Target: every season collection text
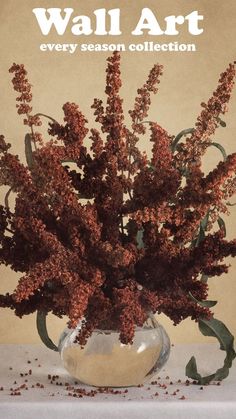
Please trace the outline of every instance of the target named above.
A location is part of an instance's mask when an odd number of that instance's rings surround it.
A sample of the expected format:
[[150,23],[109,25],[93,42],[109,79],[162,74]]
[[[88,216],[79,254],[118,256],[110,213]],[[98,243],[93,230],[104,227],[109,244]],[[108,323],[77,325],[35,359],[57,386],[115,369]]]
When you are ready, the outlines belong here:
[[78,49],[82,52],[96,52],[119,51],[144,52],[169,52],[196,52],[196,44],[186,44],[175,42],[165,43],[161,44],[155,43],[151,41],[147,41],[142,43],[136,44],[131,44],[127,45],[123,43],[119,44],[94,44],[92,43],[88,44],[84,43],[80,45],[72,43],[57,44],[53,43],[41,44],[39,49],[43,52],[66,52],[72,54]]

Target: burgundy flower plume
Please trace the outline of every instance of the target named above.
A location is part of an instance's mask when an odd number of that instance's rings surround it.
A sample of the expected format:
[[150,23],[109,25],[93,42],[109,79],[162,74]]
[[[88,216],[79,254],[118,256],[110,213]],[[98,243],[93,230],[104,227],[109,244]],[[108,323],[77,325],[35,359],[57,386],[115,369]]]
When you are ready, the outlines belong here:
[[[125,123],[120,94],[121,81],[120,56],[116,51],[108,60],[106,75],[106,104],[96,98],[92,106],[96,120],[102,129],[91,128],[78,105],[69,102],[63,106],[64,122],[59,123],[51,118],[48,131],[51,139],[42,142],[42,137],[35,130],[41,123],[38,115],[32,115],[32,93],[24,66],[14,64],[11,68],[14,89],[21,95],[17,97],[17,113],[25,115],[24,123],[30,127],[30,146],[28,150],[28,168],[9,150],[10,145],[0,138],[0,182],[10,188],[4,204],[0,206],[0,261],[23,274],[13,294],[0,295],[0,307],[11,307],[19,317],[36,311],[51,312],[59,317],[66,314],[70,328],[82,320],[82,327],[77,338],[82,346],[96,327],[120,330],[120,338],[123,343],[133,342],[135,325],[142,326],[150,312],[167,314],[175,324],[190,316],[193,320],[213,318],[209,305],[202,303],[207,299],[208,285],[201,277],[220,275],[229,269],[223,262],[224,257],[236,255],[236,240],[226,242],[221,215],[228,212],[227,202],[236,191],[236,154],[230,155],[218,164],[217,168],[205,176],[201,168],[201,157],[212,142],[212,137],[221,122],[220,116],[226,112],[235,78],[235,67],[232,63],[221,76],[216,90],[203,109],[190,136],[179,142],[157,123],[145,121],[151,102],[151,95],[157,93],[162,66],[154,66],[142,88],[138,90],[133,109],[129,112],[131,119],[130,129]],[[139,137],[149,129],[153,152],[150,160],[138,148]],[[10,208],[7,197],[12,191],[16,197],[14,208]],[[85,139],[90,140],[90,150],[85,145]],[[220,225],[219,231],[214,233],[216,222]]]

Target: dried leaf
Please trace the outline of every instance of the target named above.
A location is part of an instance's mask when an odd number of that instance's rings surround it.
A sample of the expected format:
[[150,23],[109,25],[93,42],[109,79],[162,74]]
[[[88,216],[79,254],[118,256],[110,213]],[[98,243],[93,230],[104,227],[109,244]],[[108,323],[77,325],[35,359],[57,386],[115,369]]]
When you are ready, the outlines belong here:
[[205,275],[204,272],[201,277],[200,281],[204,283],[207,283],[209,277],[207,276],[209,275]]
[[30,170],[32,168],[34,164],[33,160],[32,143],[32,138],[30,134],[26,134],[25,139],[25,153],[27,164]]
[[171,146],[171,147],[173,154],[176,150],[177,145],[183,136],[190,134],[192,134],[195,130],[194,128],[190,128],[188,129],[182,130],[174,139]]
[[222,154],[224,162],[225,161],[227,160],[227,154],[224,148],[221,144],[214,142],[213,142],[208,146],[213,146],[220,150]]
[[137,244],[137,248],[140,249],[144,248],[143,235],[143,229],[142,229],[138,231],[136,237]]
[[189,295],[192,300],[198,304],[203,307],[207,307],[209,308],[215,306],[217,303],[217,301],[210,300],[202,301],[197,300],[192,294],[193,293],[189,292]]
[[219,216],[217,221],[220,228],[224,233],[225,238],[226,236],[226,226],[224,220]]
[[198,385],[199,384],[203,385],[208,384],[212,381],[220,381],[227,377],[229,373],[229,369],[232,365],[233,360],[235,359],[236,355],[234,348],[234,337],[227,328],[222,322],[212,317],[209,321],[203,318],[199,320],[199,328],[201,332],[204,336],[212,336],[218,339],[220,345],[220,349],[225,351],[226,355],[223,367],[219,368],[216,372],[210,375],[203,377],[198,373],[197,367],[196,360],[194,356],[192,357],[186,366],[186,375],[190,378],[198,381]]
[[225,121],[223,121],[219,116],[217,119],[218,123],[219,121],[220,126],[225,127],[226,127],[226,125]]
[[43,343],[50,349],[58,352],[58,348],[57,347],[52,341],[49,337],[48,334],[46,324],[46,318],[47,314],[45,312],[37,311],[37,315],[36,319],[37,329],[39,335]]

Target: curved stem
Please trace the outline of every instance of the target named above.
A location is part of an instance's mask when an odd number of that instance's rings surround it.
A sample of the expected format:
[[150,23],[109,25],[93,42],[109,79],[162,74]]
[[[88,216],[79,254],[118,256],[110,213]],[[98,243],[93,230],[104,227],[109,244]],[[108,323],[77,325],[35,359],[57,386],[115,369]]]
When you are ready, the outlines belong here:
[[148,124],[153,124],[156,122],[150,121],[141,121],[143,122],[139,122],[139,124],[143,124],[147,123]]
[[41,113],[38,113],[33,116],[41,116],[46,118],[52,121],[53,122],[57,123],[58,124],[59,124],[55,119],[45,114]]
[[11,187],[6,194],[4,200],[5,206],[9,211],[9,199],[10,193],[11,193],[13,188]]
[[132,196],[130,190],[128,190],[128,194],[130,199],[132,200]]
[[26,115],[28,119],[28,123],[30,127],[32,139],[34,144],[35,150],[37,150],[37,147],[35,139],[34,131],[31,123],[30,122],[30,116],[28,112]]
[[190,134],[191,134],[196,130],[193,128],[183,129],[179,134],[178,133],[174,140],[171,146],[173,152],[174,152],[178,143],[183,136]]

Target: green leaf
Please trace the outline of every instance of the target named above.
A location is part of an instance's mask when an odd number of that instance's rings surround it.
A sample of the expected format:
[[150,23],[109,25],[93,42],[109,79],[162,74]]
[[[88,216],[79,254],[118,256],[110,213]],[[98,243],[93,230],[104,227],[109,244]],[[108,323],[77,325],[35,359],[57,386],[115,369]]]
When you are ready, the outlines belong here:
[[207,283],[209,277],[207,276],[209,275],[206,275],[203,273],[200,279],[201,282],[206,283]]
[[4,199],[5,207],[8,209],[10,209],[9,201],[9,197],[12,191],[12,187],[11,187],[6,194]]
[[208,384],[212,381],[220,381],[227,377],[229,373],[229,368],[231,368],[233,360],[235,359],[236,355],[234,348],[234,338],[226,326],[220,321],[212,317],[210,320],[205,319],[203,318],[199,319],[199,328],[201,332],[204,336],[211,336],[217,338],[220,344],[220,349],[225,351],[226,355],[223,367],[219,368],[216,372],[210,375],[203,377],[200,375],[198,371],[195,357],[192,357],[186,366],[186,375],[190,378],[198,381],[198,385],[199,384],[203,385]]
[[222,127],[226,127],[226,125],[225,121],[224,121],[219,117],[218,116],[217,120]]
[[199,232],[198,237],[194,240],[192,242],[192,247],[196,247],[204,240],[205,236],[205,230],[206,230],[209,218],[209,212],[210,214],[209,210],[206,215],[200,223]]
[[202,222],[201,221],[200,226],[199,233],[197,238],[194,242],[194,246],[196,247],[204,240],[205,236],[205,230],[202,226]]
[[210,375],[206,377],[203,377],[198,373],[196,360],[194,356],[193,355],[186,366],[185,372],[186,376],[193,379],[193,380],[197,380],[198,384],[204,385],[207,384],[214,379],[214,374]]
[[37,329],[39,335],[43,343],[50,349],[58,352],[58,348],[57,347],[52,341],[49,337],[48,334],[46,324],[46,319],[47,313],[39,311],[37,311],[36,319]]
[[220,119],[220,124],[222,127],[226,127],[226,125],[225,121],[221,120]]
[[209,219],[210,210],[209,212],[209,209],[206,215],[203,219],[200,224],[201,224],[201,226],[204,231],[206,230]]
[[227,160],[227,154],[224,148],[221,144],[214,142],[213,142],[209,144],[209,146],[213,146],[220,150],[222,154],[224,162],[225,161]]
[[144,248],[143,235],[144,230],[142,229],[138,231],[136,237],[137,244],[137,248],[140,249]]
[[190,128],[188,129],[182,130],[174,139],[171,145],[172,152],[174,153],[176,150],[177,145],[183,136],[190,134],[192,134],[195,130],[194,128]]
[[189,295],[191,299],[199,305],[203,307],[207,307],[209,308],[215,306],[217,303],[217,301],[210,300],[202,301],[197,300],[192,294],[193,293],[189,292]]
[[149,163],[148,170],[152,171],[156,171],[156,167],[150,164]]
[[226,236],[226,226],[224,220],[219,216],[217,221],[220,228],[224,233],[225,238]]
[[26,134],[25,139],[25,151],[26,161],[29,168],[30,170],[33,167],[34,163],[33,159],[32,144],[32,139],[30,134]]
[[190,172],[188,168],[182,168],[181,167],[180,172],[182,176],[187,178],[189,176]]

